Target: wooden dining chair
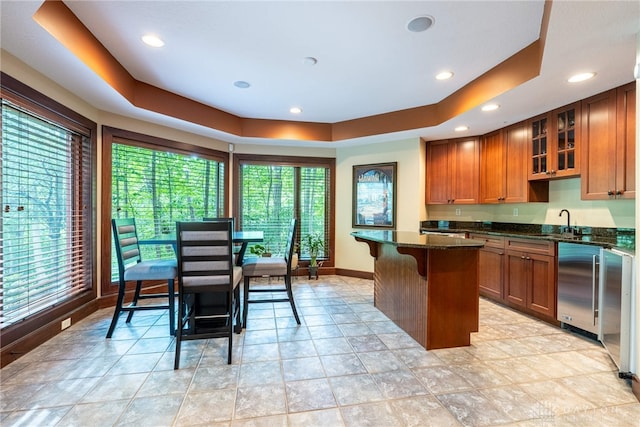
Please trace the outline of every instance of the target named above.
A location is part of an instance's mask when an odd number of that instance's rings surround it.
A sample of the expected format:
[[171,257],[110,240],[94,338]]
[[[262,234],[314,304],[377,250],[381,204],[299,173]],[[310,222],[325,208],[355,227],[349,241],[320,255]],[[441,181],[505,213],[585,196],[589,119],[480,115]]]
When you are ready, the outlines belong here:
[[[297,224],[298,220],[295,217],[290,223],[287,242],[284,255],[281,257],[260,257],[247,259],[242,263],[242,268],[244,280],[243,309],[243,318],[242,325],[246,328],[247,322],[248,304],[259,303],[289,302],[291,306],[296,322],[300,324],[299,317],[295,305],[292,289],[292,261],[295,243]],[[250,282],[251,278],[258,278],[260,277],[280,277],[284,278],[284,286],[275,288],[271,287],[251,287]],[[253,293],[286,293],[286,297],[251,299],[249,295]]]
[[[111,338],[121,313],[128,312],[126,323],[130,322],[135,311],[148,310],[169,310],[169,324],[170,334],[173,335],[175,330],[175,301],[174,280],[177,274],[176,261],[164,259],[160,260],[142,260],[138,239],[136,224],[134,217],[123,219],[112,219],[112,227],[118,264],[119,278],[119,284],[118,295],[114,313],[106,338]],[[142,281],[156,281],[159,280],[167,280],[168,293],[141,294]],[[132,281],[136,282],[133,300],[128,306],[123,306],[126,289],[126,283]],[[148,299],[165,299],[169,301],[164,304],[152,304],[138,305],[139,300]]]
[[[234,257],[234,263],[238,266],[242,264],[238,262],[239,256],[241,260],[244,255],[243,249],[247,249],[246,248],[247,243],[244,243],[238,246],[235,242],[233,245]],[[202,221],[213,221],[230,220],[234,219],[231,217],[204,217]],[[241,325],[237,325],[238,329],[241,329]]]
[[[179,369],[181,345],[183,340],[189,340],[228,337],[228,364],[232,364],[232,351],[234,322],[240,325],[240,303],[239,284],[242,278],[242,269],[234,265],[232,248],[233,230],[233,219],[199,222],[180,222],[176,223],[178,286],[178,326],[176,332],[176,341],[174,369]],[[212,305],[203,304],[204,298],[217,302]]]

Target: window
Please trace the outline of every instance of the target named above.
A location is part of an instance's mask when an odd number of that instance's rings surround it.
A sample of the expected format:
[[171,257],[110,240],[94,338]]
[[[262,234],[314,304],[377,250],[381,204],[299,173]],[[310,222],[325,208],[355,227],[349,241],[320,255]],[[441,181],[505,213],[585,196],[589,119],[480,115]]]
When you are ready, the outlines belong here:
[[[318,234],[325,240],[325,250],[319,254],[318,259],[333,264],[330,258],[333,230],[334,159],[315,158],[286,158],[267,156],[236,155],[235,213],[238,226],[244,230],[262,230],[264,234],[264,244],[269,251],[275,254],[283,254],[290,219],[294,217],[299,218],[298,242],[308,234]],[[301,260],[309,259],[309,255],[303,244],[301,249]]]
[[[46,320],[44,313],[51,313],[75,299],[78,305],[96,297],[92,268],[94,256],[93,179],[95,125],[80,117],[81,122],[92,127],[81,126],[69,117],[77,115],[3,74],[2,115],[2,140],[0,148],[2,159],[2,180],[0,188],[3,212],[1,224],[2,230],[0,284],[1,293],[0,320],[3,331],[12,326],[24,326],[32,331],[35,327],[28,323],[38,316],[41,326]],[[47,108],[33,100],[35,97],[47,104]],[[22,330],[18,335],[26,335],[30,330]]]
[[[106,218],[135,218],[140,240],[163,235],[175,235],[175,221],[198,221],[206,217],[225,217],[225,176],[228,154],[110,128],[105,128],[105,151],[109,150],[111,187]],[[175,258],[172,245],[163,246],[142,245],[142,258]],[[111,255],[111,282],[116,282],[118,272],[115,251],[112,246]],[[106,231],[111,235],[111,228]]]

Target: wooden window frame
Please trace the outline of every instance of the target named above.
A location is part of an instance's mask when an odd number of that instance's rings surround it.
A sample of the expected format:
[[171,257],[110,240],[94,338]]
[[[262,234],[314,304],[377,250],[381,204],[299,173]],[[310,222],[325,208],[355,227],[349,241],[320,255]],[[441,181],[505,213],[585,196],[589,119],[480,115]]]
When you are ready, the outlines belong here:
[[[324,167],[329,169],[329,188],[330,194],[327,203],[327,207],[329,244],[326,250],[328,258],[323,260],[323,267],[335,268],[335,208],[336,186],[336,167],[334,158],[314,157],[282,156],[244,154],[235,154],[233,158],[233,208],[234,216],[238,216],[237,212],[241,212],[240,201],[240,179],[241,173],[240,169],[242,165],[248,163],[258,165],[274,165],[292,167]],[[300,266],[307,266],[309,261],[301,259]],[[241,220],[236,220],[236,227],[242,227]],[[296,204],[299,199],[299,194],[295,194]],[[300,213],[296,210],[295,214],[298,218]],[[298,233],[298,241],[302,237]]]

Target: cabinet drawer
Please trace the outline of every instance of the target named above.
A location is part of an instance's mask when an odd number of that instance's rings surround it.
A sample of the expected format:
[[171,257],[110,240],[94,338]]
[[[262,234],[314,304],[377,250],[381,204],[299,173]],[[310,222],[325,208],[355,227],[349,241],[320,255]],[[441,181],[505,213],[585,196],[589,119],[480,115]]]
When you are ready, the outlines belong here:
[[494,235],[470,233],[469,237],[470,239],[479,240],[485,242],[485,247],[489,247],[493,248],[504,249],[505,245],[504,237]]
[[506,241],[506,250],[513,250],[530,253],[534,253],[546,255],[555,256],[556,252],[556,246],[555,242],[545,240],[508,238]]

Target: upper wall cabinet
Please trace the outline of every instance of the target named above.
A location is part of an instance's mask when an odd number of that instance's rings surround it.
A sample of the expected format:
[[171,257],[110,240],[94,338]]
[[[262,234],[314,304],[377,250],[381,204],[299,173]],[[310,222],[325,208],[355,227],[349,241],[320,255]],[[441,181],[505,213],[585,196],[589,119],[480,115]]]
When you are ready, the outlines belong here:
[[477,137],[427,142],[426,179],[426,204],[473,204],[478,203],[479,195],[479,141]]
[[548,181],[535,181],[529,182],[527,172],[528,134],[526,121],[483,136],[481,141],[480,188],[480,203],[510,203],[533,202],[548,202]]
[[575,177],[580,175],[580,146],[581,142],[579,121],[580,117],[580,103],[575,103],[530,120],[529,125],[529,163],[529,180],[545,180],[557,178]]
[[584,142],[584,147],[582,161],[584,168],[581,183],[581,195],[583,200],[612,199],[635,199],[635,82],[629,84],[597,95],[582,101],[582,131]]

